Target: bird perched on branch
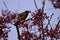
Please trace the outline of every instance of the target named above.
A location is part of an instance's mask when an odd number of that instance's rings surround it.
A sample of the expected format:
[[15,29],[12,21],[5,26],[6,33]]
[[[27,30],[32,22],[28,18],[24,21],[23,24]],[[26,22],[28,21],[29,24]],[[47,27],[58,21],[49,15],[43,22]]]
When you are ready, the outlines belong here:
[[19,22],[26,19],[28,15],[28,14],[31,12],[27,10],[19,14],[18,15],[18,20],[17,23],[16,21],[14,25],[18,25]]
[[[16,21],[14,25],[16,26],[16,28],[19,38],[18,36],[19,40],[20,40],[19,28],[17,25],[20,23],[21,23],[22,20],[25,20],[30,12],[30,11],[27,10],[19,14],[17,19],[19,20],[17,21]],[[23,22],[22,21],[22,23],[23,23]]]
[[18,15],[18,20],[25,20],[30,12],[30,11],[27,10],[23,12]]

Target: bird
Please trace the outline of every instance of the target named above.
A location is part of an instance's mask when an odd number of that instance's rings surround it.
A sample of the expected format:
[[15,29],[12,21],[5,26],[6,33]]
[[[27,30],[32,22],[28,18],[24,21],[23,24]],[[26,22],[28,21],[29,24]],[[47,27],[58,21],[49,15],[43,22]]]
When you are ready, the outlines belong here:
[[18,20],[25,20],[30,12],[30,11],[27,10],[23,12],[18,15]]
[[30,13],[32,12],[27,10],[19,14],[18,15],[18,19],[17,17],[18,21],[17,22],[16,21],[14,25],[16,26],[22,21],[26,19],[29,13]]

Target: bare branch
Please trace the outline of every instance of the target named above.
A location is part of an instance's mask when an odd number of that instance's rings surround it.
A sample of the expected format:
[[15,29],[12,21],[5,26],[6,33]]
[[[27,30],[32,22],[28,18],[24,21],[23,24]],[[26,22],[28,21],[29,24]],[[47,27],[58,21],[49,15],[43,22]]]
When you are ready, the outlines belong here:
[[54,15],[52,12],[50,19],[48,19],[48,23],[47,23],[46,27],[49,25],[53,15]]
[[3,1],[3,3],[6,9],[8,10],[7,6],[6,5],[5,1]]
[[18,26],[16,25],[17,34],[18,36],[18,40],[20,40],[20,34]]
[[45,2],[45,0],[42,2],[43,7],[42,5],[42,14],[44,12]]
[[34,3],[37,10],[38,10],[38,7],[36,3],[36,0],[34,0]]

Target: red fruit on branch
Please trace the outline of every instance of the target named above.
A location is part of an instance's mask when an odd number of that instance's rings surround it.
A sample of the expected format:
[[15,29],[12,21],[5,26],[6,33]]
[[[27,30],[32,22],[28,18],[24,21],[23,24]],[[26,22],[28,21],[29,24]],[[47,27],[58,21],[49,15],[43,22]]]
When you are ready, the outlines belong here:
[[48,33],[49,29],[48,31],[48,26],[46,26],[45,31],[46,32]]
[[[36,11],[36,15],[35,13],[34,18],[33,24],[36,25],[40,26],[38,25],[40,25],[40,20],[42,19],[40,19],[42,16],[42,10],[40,8],[37,13]],[[38,21],[37,22],[37,20],[38,20]]]
[[50,0],[52,3],[54,8],[59,8],[60,10],[60,0]]
[[6,23],[9,23],[11,20],[8,16],[4,19],[5,24]]
[[54,32],[52,28],[50,30],[50,37],[54,37]]
[[38,9],[38,13],[37,11],[36,15],[41,16],[42,16],[42,10],[40,9]]
[[[35,17],[33,23],[34,25],[38,25],[36,24],[40,25],[40,18]],[[38,20],[38,21],[37,22],[37,20]]]
[[12,14],[11,17],[12,19],[16,18],[16,14]]
[[3,17],[0,17],[0,24],[3,24]]
[[3,31],[2,33],[2,29],[0,29],[0,36],[1,38]]

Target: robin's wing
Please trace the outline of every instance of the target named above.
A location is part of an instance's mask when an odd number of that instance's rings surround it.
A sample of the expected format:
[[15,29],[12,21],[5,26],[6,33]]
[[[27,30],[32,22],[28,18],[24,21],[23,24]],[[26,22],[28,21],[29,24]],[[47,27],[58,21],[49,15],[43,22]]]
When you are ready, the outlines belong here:
[[20,17],[21,17],[25,14],[21,13],[17,16]]
[[29,13],[21,13],[20,15],[19,13],[18,19],[21,20],[25,20],[28,14]]

